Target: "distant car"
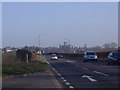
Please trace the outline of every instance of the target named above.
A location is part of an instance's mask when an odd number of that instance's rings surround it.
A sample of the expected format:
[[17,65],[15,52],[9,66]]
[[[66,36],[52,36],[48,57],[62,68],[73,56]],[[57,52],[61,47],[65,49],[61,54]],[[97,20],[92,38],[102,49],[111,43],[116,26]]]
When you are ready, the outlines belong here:
[[96,53],[93,51],[87,51],[85,52],[83,58],[84,56],[84,62],[88,62],[86,61],[91,60],[97,61],[97,57],[98,58]]
[[108,60],[107,61],[108,65],[112,64],[113,65],[119,63],[120,63],[120,52],[116,52],[118,51],[114,52],[110,52],[108,56]]
[[63,55],[58,55],[57,54],[58,58],[63,58]]
[[58,58],[56,54],[52,54],[51,56],[51,60],[57,60]]
[[55,55],[57,54],[53,54],[51,55]]

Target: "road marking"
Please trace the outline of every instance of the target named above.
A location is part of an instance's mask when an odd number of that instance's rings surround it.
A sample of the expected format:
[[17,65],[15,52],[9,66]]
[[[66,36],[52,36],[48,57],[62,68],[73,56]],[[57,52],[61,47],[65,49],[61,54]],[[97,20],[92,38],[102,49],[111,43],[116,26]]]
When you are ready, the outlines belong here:
[[83,68],[81,69],[88,70],[88,69],[84,67],[80,67]]
[[63,80],[65,82],[68,80]]
[[58,73],[59,77],[60,76],[62,75]]
[[62,76],[61,79],[64,79]]
[[70,83],[66,82],[66,85],[70,85]]
[[69,86],[69,88],[75,88],[73,86]]
[[105,75],[103,76],[108,76],[110,75],[106,74],[96,71],[92,71],[98,74]]
[[59,75],[58,71],[57,74],[58,75]]
[[77,62],[75,61],[65,61],[68,62]]
[[[61,76],[61,73],[60,75],[56,69],[51,66],[53,65],[50,65],[50,64],[46,59],[47,64],[49,64],[56,73],[57,73],[57,75]],[[61,77],[61,79],[65,82],[66,82],[66,85],[70,85],[71,84],[67,82],[68,81],[63,78],[65,77]],[[69,86],[69,88],[73,88],[73,86]]]
[[86,78],[92,82],[95,82],[98,81],[92,78],[91,77],[93,76],[83,75],[82,78]]
[[46,64],[50,64],[46,59],[44,60],[48,63]]
[[51,64],[47,61],[46,59],[47,64]]
[[52,67],[52,68],[54,71],[56,70]]
[[57,72],[53,67],[52,67],[55,72]]
[[54,71],[58,74],[59,74],[57,70],[51,66]]

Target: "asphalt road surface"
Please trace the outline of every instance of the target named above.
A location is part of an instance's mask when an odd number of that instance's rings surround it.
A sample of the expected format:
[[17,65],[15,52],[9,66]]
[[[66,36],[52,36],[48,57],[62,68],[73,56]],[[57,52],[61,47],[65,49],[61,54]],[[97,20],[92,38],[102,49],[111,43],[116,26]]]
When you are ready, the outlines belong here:
[[48,71],[46,72],[42,72],[38,73],[25,76],[23,75],[18,76],[11,78],[3,78],[2,81],[2,86],[3,90],[7,90],[5,89],[9,90],[13,89],[11,90],[17,90],[15,89],[20,90],[24,90],[28,89],[32,90],[30,89],[34,90],[39,89],[37,90],[41,89],[40,90],[43,88],[62,88],[60,84],[58,82],[54,76],[52,72]]
[[61,58],[57,60],[51,60],[51,56],[50,55],[46,55],[45,57],[48,62],[58,73],[58,74],[62,76],[61,79],[62,79],[66,82],[68,82],[65,84],[71,84],[69,85],[73,88],[119,88],[120,86],[120,78],[118,76],[120,75],[119,66],[117,65],[107,65],[107,62],[97,61],[99,62],[93,62],[91,61],[87,62],[83,62],[82,58],[81,60],[77,59],[73,59]]

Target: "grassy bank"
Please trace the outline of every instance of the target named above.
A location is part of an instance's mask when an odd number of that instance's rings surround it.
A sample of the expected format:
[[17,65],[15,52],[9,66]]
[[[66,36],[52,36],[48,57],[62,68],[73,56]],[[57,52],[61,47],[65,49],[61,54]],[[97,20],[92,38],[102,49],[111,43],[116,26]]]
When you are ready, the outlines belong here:
[[32,64],[26,64],[28,65],[24,64],[20,65],[15,64],[17,65],[13,64],[15,65],[6,64],[2,66],[2,72],[3,76],[10,75],[17,75],[26,74],[38,72],[42,72],[48,70],[48,65],[44,63],[42,63],[38,65]]
[[26,63],[27,62],[22,62],[22,61],[17,59],[15,53],[4,53],[2,56],[2,64],[3,62],[2,67],[2,75],[4,76],[8,75],[6,76],[11,75],[17,75],[26,74],[38,72],[43,72],[49,70],[49,68],[46,62],[44,57],[42,56],[36,56],[38,55],[33,56],[32,60],[30,61],[32,62]]

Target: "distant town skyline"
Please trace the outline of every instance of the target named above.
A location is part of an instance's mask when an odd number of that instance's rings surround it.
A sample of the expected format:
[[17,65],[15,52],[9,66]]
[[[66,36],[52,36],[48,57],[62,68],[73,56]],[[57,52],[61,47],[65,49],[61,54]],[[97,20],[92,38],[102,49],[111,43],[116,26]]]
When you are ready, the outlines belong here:
[[40,43],[41,47],[47,47],[51,46],[56,47],[60,45],[58,44],[63,44],[64,41],[70,41],[71,44],[77,47],[80,47],[85,45],[86,44],[90,47],[99,45],[100,46],[101,46],[106,43],[110,43],[113,42],[118,43],[118,3],[116,2],[70,2],[59,2],[61,3],[55,2],[45,2],[47,3],[39,2],[4,2],[2,5],[2,12],[3,18],[2,22],[3,26],[3,47],[7,46],[14,47],[34,46],[38,46],[38,42],[39,38],[38,35],[42,35],[40,37]]

